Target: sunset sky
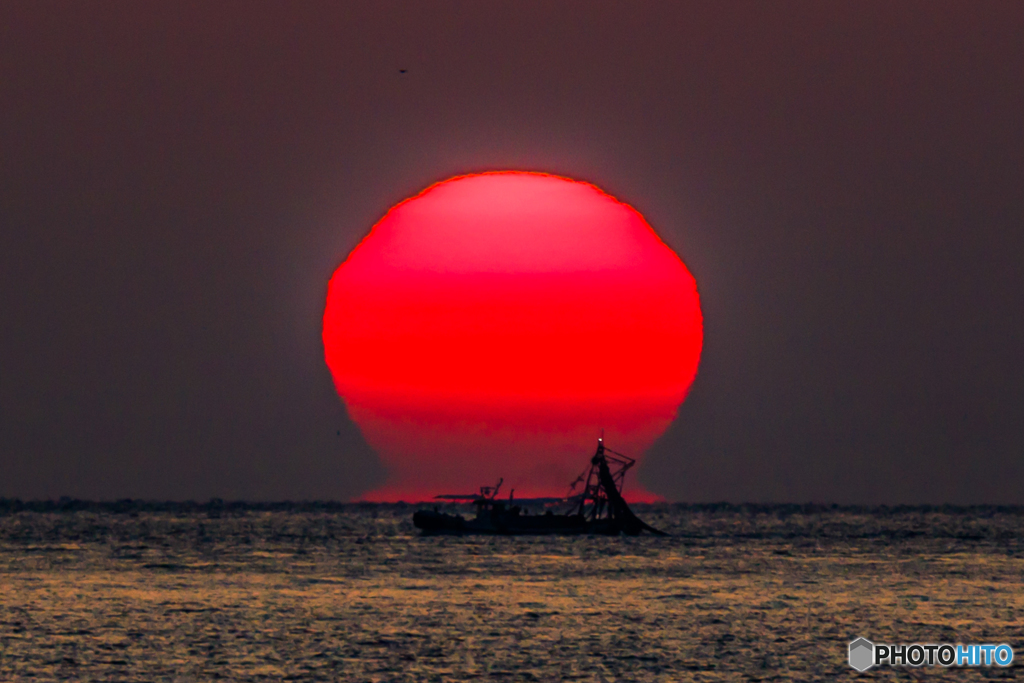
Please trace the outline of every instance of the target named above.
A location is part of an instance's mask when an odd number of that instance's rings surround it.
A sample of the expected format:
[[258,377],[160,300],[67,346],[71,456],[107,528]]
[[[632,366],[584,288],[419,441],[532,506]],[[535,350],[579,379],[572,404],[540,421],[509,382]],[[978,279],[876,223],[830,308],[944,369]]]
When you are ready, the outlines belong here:
[[[640,212],[695,277],[703,315],[703,348],[698,374],[676,420],[646,454],[636,476],[644,487],[671,500],[1024,504],[1024,126],[1024,5],[1018,2],[814,2],[169,3],[6,3],[0,17],[0,497],[351,499],[384,485],[384,465],[344,409],[323,356],[322,323],[330,276],[391,207],[438,181],[462,174],[505,169],[544,172],[589,182]],[[583,443],[580,470],[594,444]]]

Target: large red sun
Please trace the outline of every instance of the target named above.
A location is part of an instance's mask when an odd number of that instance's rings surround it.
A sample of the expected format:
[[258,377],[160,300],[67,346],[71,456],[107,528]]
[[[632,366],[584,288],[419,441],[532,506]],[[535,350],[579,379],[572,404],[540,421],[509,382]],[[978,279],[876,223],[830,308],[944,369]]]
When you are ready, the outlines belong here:
[[[391,209],[335,272],[329,284],[323,330],[326,361],[349,412],[389,470],[386,486],[365,496],[369,500],[423,500],[439,493],[468,493],[501,477],[520,496],[565,495],[572,479],[585,467],[602,428],[609,446],[638,458],[669,425],[695,376],[702,345],[702,319],[695,281],[678,256],[665,245],[637,211],[589,184],[538,173],[502,172],[457,177],[434,185]],[[627,490],[635,500],[650,497],[634,483]]]

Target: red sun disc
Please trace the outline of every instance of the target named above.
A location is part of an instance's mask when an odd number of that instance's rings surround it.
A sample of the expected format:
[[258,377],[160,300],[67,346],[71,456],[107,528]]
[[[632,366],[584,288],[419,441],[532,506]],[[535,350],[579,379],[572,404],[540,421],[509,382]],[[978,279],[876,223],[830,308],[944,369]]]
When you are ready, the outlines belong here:
[[[614,449],[639,457],[670,424],[696,373],[702,344],[702,319],[695,282],[678,256],[661,241],[638,212],[589,184],[537,173],[501,172],[457,177],[434,185],[391,209],[335,272],[329,284],[323,331],[326,361],[350,414],[389,469],[388,483],[366,497],[377,500],[424,499],[439,493],[470,493],[502,476],[521,495],[565,495],[570,481],[585,465],[601,428]],[[634,485],[632,499],[651,497]]]

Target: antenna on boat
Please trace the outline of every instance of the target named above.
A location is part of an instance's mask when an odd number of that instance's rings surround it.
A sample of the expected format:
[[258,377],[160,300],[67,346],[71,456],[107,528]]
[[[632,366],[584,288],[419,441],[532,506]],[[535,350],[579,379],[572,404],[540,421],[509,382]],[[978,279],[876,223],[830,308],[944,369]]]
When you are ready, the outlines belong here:
[[495,486],[480,486],[480,497],[484,499],[488,499],[492,500],[496,498],[497,494],[500,489],[503,482],[503,478],[500,478]]

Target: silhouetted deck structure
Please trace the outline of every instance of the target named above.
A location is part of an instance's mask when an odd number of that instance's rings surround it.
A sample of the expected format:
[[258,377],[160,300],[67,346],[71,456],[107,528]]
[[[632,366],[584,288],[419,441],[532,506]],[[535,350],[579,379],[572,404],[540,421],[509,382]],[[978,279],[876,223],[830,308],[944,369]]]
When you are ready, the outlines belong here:
[[[477,495],[439,495],[438,499],[472,502],[477,508],[476,518],[471,519],[437,510],[421,510],[414,513],[413,524],[425,534],[488,534],[509,535],[570,534],[638,535],[644,531],[659,535],[667,535],[642,521],[631,510],[621,494],[625,473],[635,464],[635,460],[607,448],[602,439],[598,440],[597,450],[590,462],[590,468],[571,485],[569,497],[562,499],[526,499],[516,503],[511,493],[507,502],[496,499],[503,480],[495,486],[483,486]],[[549,508],[542,514],[529,515],[523,506],[530,503],[543,505]],[[549,507],[560,503],[569,511],[556,515]],[[580,493],[572,495],[580,483],[584,486]]]

